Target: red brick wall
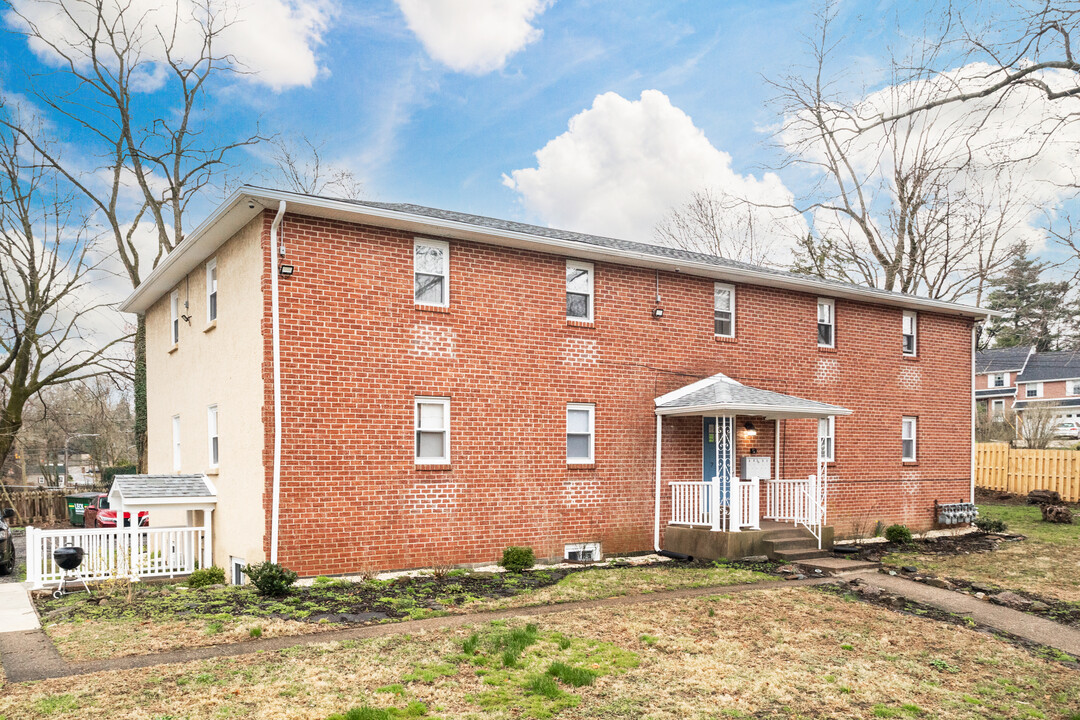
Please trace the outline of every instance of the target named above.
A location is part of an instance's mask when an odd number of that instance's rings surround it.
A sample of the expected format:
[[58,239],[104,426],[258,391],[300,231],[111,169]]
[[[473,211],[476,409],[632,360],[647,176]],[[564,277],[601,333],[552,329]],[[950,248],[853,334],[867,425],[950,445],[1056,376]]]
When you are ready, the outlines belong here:
[[[826,352],[816,347],[816,296],[751,285],[737,285],[736,341],[718,342],[712,333],[712,280],[660,272],[665,317],[653,320],[654,271],[597,262],[595,324],[591,327],[569,327],[565,319],[565,257],[451,240],[449,312],[417,311],[412,300],[412,233],[286,215],[283,234],[296,275],[280,284],[284,417],[279,560],[304,575],[427,565],[434,561],[471,562],[494,560],[510,544],[531,545],[540,557],[560,556],[566,542],[601,541],[606,553],[651,550],[654,506],[654,397],[720,371],[744,383],[849,407],[855,415],[837,418],[830,518],[841,532],[867,517],[928,527],[933,499],[967,499],[970,476],[970,320],[920,313],[918,359],[901,357],[901,310],[836,299],[837,348]],[[423,471],[413,464],[413,399],[417,394],[451,397],[451,467]],[[664,480],[701,478],[701,418],[664,420]],[[565,464],[565,407],[568,402],[596,403],[596,465],[579,468]],[[816,420],[781,422],[781,473],[794,478],[814,472]],[[269,267],[265,268],[265,426],[272,430]],[[919,463],[900,463],[901,415],[919,416]],[[757,418],[759,455],[773,453],[772,423]],[[272,436],[267,435],[265,509],[269,519]],[[739,450],[748,450],[739,418]],[[662,520],[670,511],[665,487]]]

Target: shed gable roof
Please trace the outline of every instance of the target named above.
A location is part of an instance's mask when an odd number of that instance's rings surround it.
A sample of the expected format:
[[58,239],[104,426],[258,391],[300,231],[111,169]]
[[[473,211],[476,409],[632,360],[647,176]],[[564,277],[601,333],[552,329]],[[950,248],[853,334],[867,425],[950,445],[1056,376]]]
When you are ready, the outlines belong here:
[[202,475],[115,475],[110,495],[117,491],[126,502],[138,499],[195,498],[216,498],[216,490],[206,476]]

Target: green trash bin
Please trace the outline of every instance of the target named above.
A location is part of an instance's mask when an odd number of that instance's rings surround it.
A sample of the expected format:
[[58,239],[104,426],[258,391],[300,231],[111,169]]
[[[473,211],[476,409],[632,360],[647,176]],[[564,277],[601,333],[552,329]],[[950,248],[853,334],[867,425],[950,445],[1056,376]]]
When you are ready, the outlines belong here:
[[66,496],[67,508],[70,522],[73,526],[80,527],[84,527],[84,510],[91,500],[100,493],[95,492],[85,492]]

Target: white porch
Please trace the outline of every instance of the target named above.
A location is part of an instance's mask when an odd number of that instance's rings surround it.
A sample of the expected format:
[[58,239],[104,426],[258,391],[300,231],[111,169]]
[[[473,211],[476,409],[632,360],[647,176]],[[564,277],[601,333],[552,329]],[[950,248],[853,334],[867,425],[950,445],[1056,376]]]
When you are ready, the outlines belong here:
[[[803,477],[779,478],[780,421],[790,419],[823,419],[831,428],[834,416],[851,414],[850,409],[746,386],[721,374],[697,382],[656,399],[656,544],[659,549],[663,477],[663,433],[665,417],[703,417],[705,432],[702,440],[704,477],[699,480],[668,481],[670,496],[670,515],[666,518],[668,526],[722,533],[739,533],[768,530],[775,534],[784,527],[804,528],[820,549],[831,540],[831,531],[827,531],[828,465],[823,459],[831,454],[831,446],[821,446],[812,462],[818,472]],[[773,462],[745,462],[746,469],[764,469],[761,476],[740,477],[736,462],[736,416],[750,416],[773,423]],[[747,422],[744,433],[756,434],[754,424]],[[831,435],[821,442],[831,443]]]

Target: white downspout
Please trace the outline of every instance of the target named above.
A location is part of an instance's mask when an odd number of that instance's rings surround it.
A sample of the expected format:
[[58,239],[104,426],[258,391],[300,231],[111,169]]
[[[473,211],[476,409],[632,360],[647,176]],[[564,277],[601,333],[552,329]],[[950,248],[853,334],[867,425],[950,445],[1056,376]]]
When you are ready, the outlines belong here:
[[975,397],[976,344],[977,324],[973,323],[971,334],[971,364],[970,368],[971,384],[971,442],[970,475],[971,479],[970,484],[970,502],[974,504],[975,500],[976,449],[975,425],[977,420],[977,403]]
[[272,223],[270,233],[270,264],[272,299],[272,350],[274,413],[274,429],[272,489],[271,534],[270,562],[277,563],[278,557],[281,451],[281,437],[282,429],[280,353],[278,259],[279,246],[278,239],[279,230],[286,208],[286,202],[282,200]]
[[654,528],[654,551],[661,552],[660,541],[660,519],[661,497],[661,452],[662,430],[662,415],[657,414],[656,419],[656,447],[655,470],[655,505]]

